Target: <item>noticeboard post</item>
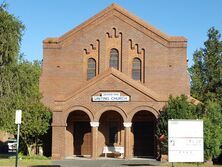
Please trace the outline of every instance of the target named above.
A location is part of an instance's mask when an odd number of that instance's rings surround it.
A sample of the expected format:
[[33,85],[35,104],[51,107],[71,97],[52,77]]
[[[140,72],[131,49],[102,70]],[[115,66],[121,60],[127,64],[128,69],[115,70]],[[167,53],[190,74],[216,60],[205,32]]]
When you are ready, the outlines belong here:
[[19,166],[18,165],[18,158],[19,144],[19,138],[20,128],[22,116],[22,110],[16,110],[15,121],[15,125],[16,123],[18,127],[17,128],[17,139],[16,154],[16,160],[15,167]]
[[169,162],[203,162],[204,160],[204,154],[203,133],[203,120],[168,120],[168,154]]

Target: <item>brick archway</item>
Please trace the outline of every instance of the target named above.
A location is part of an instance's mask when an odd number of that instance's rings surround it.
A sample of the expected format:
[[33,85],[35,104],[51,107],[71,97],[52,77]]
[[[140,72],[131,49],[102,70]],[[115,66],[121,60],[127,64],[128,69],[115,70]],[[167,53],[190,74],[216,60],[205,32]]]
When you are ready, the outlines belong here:
[[108,106],[106,107],[105,107],[98,111],[97,112],[95,115],[94,120],[97,122],[99,122],[99,120],[102,114],[106,112],[107,111],[115,111],[121,115],[124,123],[125,122],[127,121],[127,115],[125,111],[119,107],[115,106]]
[[88,116],[91,122],[94,120],[94,116],[92,112],[87,108],[83,106],[73,106],[71,107],[65,111],[64,116],[64,120],[67,121],[69,114],[74,111],[81,111],[85,112]]
[[127,122],[132,122],[132,120],[135,114],[140,111],[145,111],[150,112],[154,115],[156,119],[158,118],[160,113],[158,113],[160,112],[152,107],[148,106],[140,106],[138,107],[137,107],[131,110],[129,113],[127,120]]
[[98,151],[99,155],[102,155],[102,150],[104,150],[104,147],[114,148],[115,147],[123,147],[124,145],[124,139],[123,141],[124,135],[124,128],[123,119],[122,115],[118,112],[114,110],[108,110],[104,112],[100,115],[99,121],[98,134],[99,142],[97,146],[98,146]]
[[64,113],[64,119],[66,120],[66,124],[65,145],[65,155],[68,156],[74,156],[72,155],[79,156],[92,155],[92,137],[90,122],[92,122],[94,118],[94,117],[90,110],[85,107],[79,106],[75,106],[70,108]]
[[98,133],[98,140],[99,142],[97,144],[97,156],[99,156],[103,153],[101,151],[103,150],[104,146],[112,146],[112,144],[116,145],[117,146],[124,146],[124,139],[123,141],[124,136],[124,132],[123,121],[124,123],[127,119],[127,116],[124,110],[119,107],[115,106],[107,106],[98,111],[97,112],[95,115],[95,119],[93,119],[97,122],[99,122]]

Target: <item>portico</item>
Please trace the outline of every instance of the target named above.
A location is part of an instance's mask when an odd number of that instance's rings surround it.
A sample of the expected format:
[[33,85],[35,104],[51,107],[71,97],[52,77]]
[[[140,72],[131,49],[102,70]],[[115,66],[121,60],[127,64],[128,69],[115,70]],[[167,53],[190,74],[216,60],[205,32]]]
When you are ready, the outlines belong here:
[[[104,152],[105,147],[109,148],[113,148],[122,149],[123,156],[122,158],[126,159],[130,159],[134,157],[145,157],[154,158],[155,156],[154,152],[156,151],[154,144],[155,142],[154,133],[151,133],[150,135],[143,139],[140,137],[136,136],[140,131],[141,129],[137,127],[138,120],[141,115],[144,114],[151,117],[147,119],[152,120],[155,116],[151,112],[147,111],[139,111],[133,116],[133,120],[131,122],[128,117],[122,117],[117,111],[113,110],[107,110],[99,117],[99,121],[96,119],[90,122],[89,116],[83,111],[77,110],[70,113],[67,119],[67,124],[62,126],[60,125],[53,124],[53,131],[54,137],[60,137],[60,140],[54,140],[52,151],[58,154],[52,154],[52,159],[63,159],[67,157],[73,156],[84,157],[89,157],[92,159],[96,159],[99,157],[107,155],[113,157],[113,153],[118,153],[118,151]],[[146,150],[141,150],[141,148],[147,145],[139,145],[139,143],[146,143],[146,140],[148,140],[147,146],[148,146]],[[58,145],[59,147],[64,146],[62,150],[58,150]],[[151,126],[151,131],[155,130],[153,126]],[[134,129],[133,131],[132,126]]]

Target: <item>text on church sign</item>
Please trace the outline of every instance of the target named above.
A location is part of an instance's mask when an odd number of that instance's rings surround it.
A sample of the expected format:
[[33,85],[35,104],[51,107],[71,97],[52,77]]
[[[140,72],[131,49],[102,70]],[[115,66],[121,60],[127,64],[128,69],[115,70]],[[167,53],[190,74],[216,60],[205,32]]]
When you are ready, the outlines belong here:
[[102,91],[101,96],[92,96],[92,101],[99,102],[116,102],[114,101],[121,102],[128,102],[129,100],[129,96],[121,96],[120,92],[103,92]]

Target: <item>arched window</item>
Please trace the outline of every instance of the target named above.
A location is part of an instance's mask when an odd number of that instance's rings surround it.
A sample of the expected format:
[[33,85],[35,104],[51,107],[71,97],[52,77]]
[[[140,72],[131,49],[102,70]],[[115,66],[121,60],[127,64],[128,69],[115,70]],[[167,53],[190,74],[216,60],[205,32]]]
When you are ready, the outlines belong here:
[[135,80],[140,80],[141,82],[141,60],[139,58],[135,58],[133,59],[132,68],[132,78]]
[[112,48],[110,52],[110,67],[112,67],[118,70],[119,70],[119,54],[117,49]]
[[88,80],[96,76],[96,63],[95,59],[91,58],[88,59],[87,75],[87,80]]

